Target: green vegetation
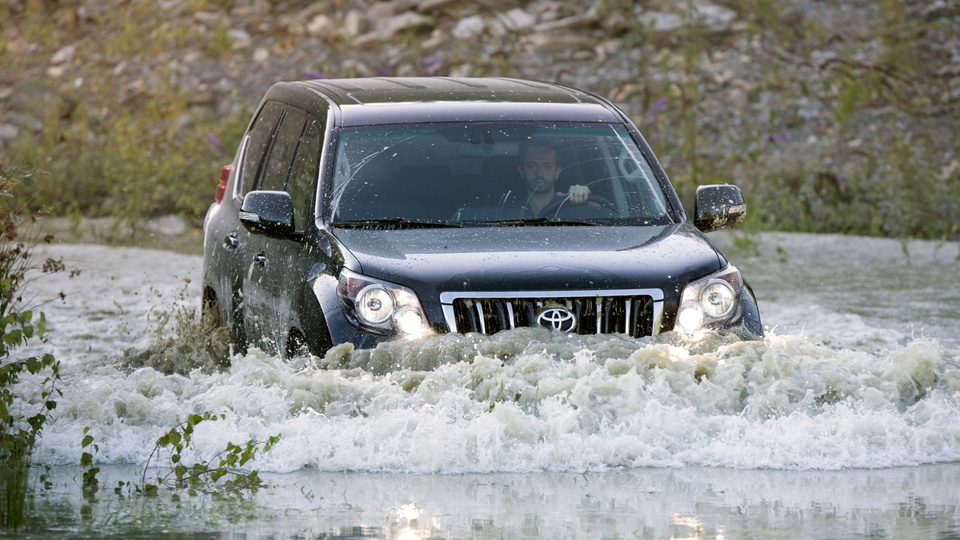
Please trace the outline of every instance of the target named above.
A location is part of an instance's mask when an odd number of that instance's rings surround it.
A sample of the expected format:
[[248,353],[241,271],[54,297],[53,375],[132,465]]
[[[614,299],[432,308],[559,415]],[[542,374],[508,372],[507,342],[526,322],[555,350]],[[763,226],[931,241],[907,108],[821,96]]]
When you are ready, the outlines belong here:
[[[173,24],[167,13],[148,2],[129,2],[98,13],[91,21],[50,26],[46,10],[34,11],[29,3],[15,18],[25,40],[50,47],[47,56],[66,44],[76,42],[76,55],[96,59],[85,65],[82,81],[60,94],[63,98],[48,104],[39,135],[19,137],[9,148],[9,154],[25,161],[52,157],[47,169],[51,176],[38,180],[36,192],[31,195],[31,207],[66,216],[114,217],[120,226],[115,231],[136,232],[143,218],[176,213],[197,222],[212,199],[213,188],[221,166],[233,158],[226,151],[236,147],[253,106],[222,117],[197,102],[198,96],[184,93],[176,63],[157,58],[181,47],[194,46],[216,59],[230,51],[231,42],[226,28],[220,23],[214,32],[202,32],[198,27]],[[123,58],[156,58],[150,72],[132,84],[123,85],[118,80],[126,76],[137,77],[117,69]],[[22,69],[20,56],[6,50],[0,41],[0,67],[4,71]],[[191,2],[192,10],[204,9],[206,2]],[[124,238],[104,238],[115,242]]]
[[[204,460],[188,465],[183,462],[182,452],[191,445],[195,426],[205,421],[213,421],[224,418],[206,412],[202,414],[194,414],[159,438],[153,451],[145,466],[140,485],[136,487],[137,492],[149,495],[156,494],[162,486],[178,490],[186,489],[189,494],[194,495],[203,490],[223,495],[236,494],[245,490],[255,490],[262,486],[256,470],[247,472],[240,469],[259,454],[269,451],[280,439],[279,435],[269,437],[266,442],[248,441],[243,447],[228,442],[225,449],[209,461]],[[157,477],[155,484],[145,481],[152,460],[158,459],[165,448],[169,450],[170,469],[163,477]]]
[[[177,499],[183,491],[192,496],[203,493],[224,497],[241,496],[246,492],[255,492],[263,485],[256,470],[246,470],[242,468],[259,455],[268,452],[280,439],[280,435],[272,436],[263,442],[251,440],[242,446],[229,442],[224,449],[211,459],[188,464],[184,459],[184,451],[191,448],[195,427],[204,422],[216,421],[225,417],[205,412],[191,415],[159,438],[142,470],[139,482],[121,481],[113,491],[119,495],[157,496],[164,490],[171,490]],[[84,467],[83,486],[85,496],[92,496],[99,487],[99,468],[93,466],[93,453],[87,452],[88,448],[99,451],[87,427],[82,444],[84,451],[80,465]],[[146,477],[154,469],[160,470],[154,483]],[[168,454],[168,464],[161,465],[160,460],[164,453]]]
[[68,119],[52,119],[45,123],[43,137],[39,145],[24,138],[18,139],[13,151],[32,159],[51,154],[50,180],[39,182],[33,205],[66,215],[111,216],[134,231],[142,219],[165,214],[179,214],[192,219],[199,217],[212,200],[213,187],[220,167],[231,159],[221,153],[219,138],[216,145],[208,141],[208,136],[219,133],[225,147],[236,146],[246,121],[244,114],[222,120],[192,111],[187,97],[165,83],[150,97],[139,98],[137,104],[123,103],[106,81],[90,89],[98,96],[96,101],[82,101]]
[[[920,81],[935,80],[929,64],[921,60],[922,26],[905,14],[903,2],[888,0],[879,4],[882,26],[877,36],[831,36],[823,26],[782,4],[760,0],[728,0],[723,3],[748,22],[748,34],[772,60],[752,80],[736,81],[743,89],[730,93],[731,80],[718,80],[718,71],[705,68],[723,36],[711,33],[686,2],[671,8],[683,17],[684,29],[676,35],[680,44],[673,50],[661,50],[655,60],[641,60],[641,73],[674,74],[650,79],[654,81],[624,104],[654,146],[685,203],[691,202],[697,184],[734,182],[742,187],[750,209],[745,227],[749,231],[775,230],[954,240],[960,238],[957,201],[960,197],[960,162],[945,162],[935,134],[922,131],[937,109],[937,87],[924,88]],[[718,117],[706,108],[724,106],[711,95],[735,96],[741,92],[740,108],[721,116],[730,120],[727,126],[707,124],[706,120]],[[802,101],[826,113],[831,122],[812,125],[797,111],[781,106]],[[865,39],[875,39],[880,50],[872,61],[857,60],[857,48]],[[755,116],[755,102],[771,99],[768,117]],[[835,50],[813,65],[809,62],[831,41]]]
[[[43,170],[33,167],[5,167],[0,163],[0,529],[17,528],[22,524],[29,507],[31,459],[35,444],[56,405],[56,398],[61,394],[57,386],[60,381],[59,362],[50,354],[39,356],[17,355],[19,349],[33,339],[40,339],[46,331],[46,321],[43,313],[35,313],[25,302],[20,293],[22,286],[30,279],[31,253],[35,243],[20,216],[22,208],[17,206],[13,194],[19,187],[33,185],[35,174],[42,174]],[[22,377],[42,377],[38,399],[23,395],[18,387]],[[62,270],[62,262],[48,261],[44,266],[43,271]]]

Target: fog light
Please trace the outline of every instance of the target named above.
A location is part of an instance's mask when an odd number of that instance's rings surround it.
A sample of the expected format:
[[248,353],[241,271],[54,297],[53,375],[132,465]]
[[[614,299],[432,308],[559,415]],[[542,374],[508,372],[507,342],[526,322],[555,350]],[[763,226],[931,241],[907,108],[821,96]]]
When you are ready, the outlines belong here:
[[705,317],[703,312],[699,307],[694,304],[690,304],[681,306],[678,312],[677,321],[680,327],[689,332],[692,332],[700,329],[704,323]]
[[362,318],[372,324],[380,324],[388,320],[394,311],[394,300],[392,295],[382,286],[377,284],[368,286],[361,290],[357,295],[356,304],[357,314]]
[[416,335],[424,333],[427,329],[425,320],[422,314],[416,309],[407,307],[399,310],[394,316],[394,323],[395,327],[400,333],[408,335]]

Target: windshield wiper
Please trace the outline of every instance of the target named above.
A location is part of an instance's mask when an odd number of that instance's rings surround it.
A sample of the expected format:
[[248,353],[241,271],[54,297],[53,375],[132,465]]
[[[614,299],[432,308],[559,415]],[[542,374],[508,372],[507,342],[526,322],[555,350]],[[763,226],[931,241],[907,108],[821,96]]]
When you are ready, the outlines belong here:
[[485,225],[510,226],[568,226],[572,225],[581,226],[594,226],[599,225],[595,222],[584,220],[562,219],[553,219],[545,217],[533,217],[529,218],[524,218],[499,220],[474,222]]
[[331,224],[331,226],[349,228],[379,228],[390,229],[443,228],[461,228],[462,224],[441,220],[426,220],[410,219],[398,217],[392,217],[388,218],[384,218],[361,220],[338,221]]

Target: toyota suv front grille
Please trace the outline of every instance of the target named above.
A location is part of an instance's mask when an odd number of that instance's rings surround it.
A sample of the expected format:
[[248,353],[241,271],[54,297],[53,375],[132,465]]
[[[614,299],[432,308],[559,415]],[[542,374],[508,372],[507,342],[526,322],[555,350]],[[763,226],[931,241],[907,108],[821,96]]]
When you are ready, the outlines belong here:
[[447,324],[452,332],[468,333],[473,332],[489,335],[514,328],[540,326],[567,333],[588,334],[601,334],[622,333],[635,337],[655,335],[659,333],[662,313],[662,292],[658,290],[612,290],[614,291],[550,292],[442,293],[441,300]]

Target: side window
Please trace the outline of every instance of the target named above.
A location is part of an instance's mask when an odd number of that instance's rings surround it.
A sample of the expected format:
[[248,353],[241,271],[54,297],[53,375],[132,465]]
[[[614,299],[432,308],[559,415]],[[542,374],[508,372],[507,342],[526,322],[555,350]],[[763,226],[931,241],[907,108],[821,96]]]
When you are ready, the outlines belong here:
[[299,229],[303,229],[309,219],[309,215],[316,195],[316,189],[319,172],[319,166],[322,124],[319,120],[309,117],[302,133],[293,166],[287,185],[287,190],[293,199],[294,211],[294,224]]
[[239,183],[242,197],[251,190],[258,175],[265,153],[269,147],[271,139],[282,111],[281,105],[272,102],[265,104],[247,135],[248,139],[241,170]]
[[267,160],[255,189],[279,191],[284,189],[286,181],[298,143],[303,126],[305,114],[297,109],[287,108],[271,147]]

